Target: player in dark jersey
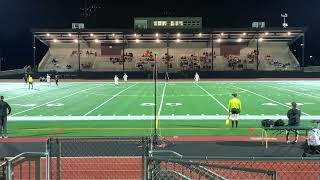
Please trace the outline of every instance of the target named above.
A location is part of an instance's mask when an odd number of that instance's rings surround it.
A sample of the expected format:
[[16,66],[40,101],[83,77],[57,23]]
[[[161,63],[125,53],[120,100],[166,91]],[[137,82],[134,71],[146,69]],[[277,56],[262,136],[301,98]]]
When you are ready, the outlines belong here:
[[59,79],[58,75],[55,75],[55,82],[58,87]]

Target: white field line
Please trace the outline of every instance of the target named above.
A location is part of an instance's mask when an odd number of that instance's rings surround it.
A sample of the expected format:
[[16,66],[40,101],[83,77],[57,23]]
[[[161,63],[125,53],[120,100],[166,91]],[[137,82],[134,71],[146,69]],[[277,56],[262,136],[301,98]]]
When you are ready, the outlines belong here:
[[281,90],[290,91],[288,92],[293,92],[304,95],[319,99],[320,99],[320,97],[309,94],[308,94],[301,92],[293,90],[292,90],[285,88],[275,87],[267,85],[262,85],[264,86],[273,88]]
[[[154,120],[154,116],[152,115],[129,115],[127,116],[8,116],[8,120],[11,121],[83,121],[98,120],[96,121],[103,120]],[[224,115],[173,115],[175,116],[169,115],[162,115],[158,117],[162,120],[195,120],[199,121],[204,120],[221,120],[225,121],[226,116]],[[241,120],[252,120],[275,119],[286,119],[288,118],[284,115],[279,116],[275,115],[241,115]],[[301,116],[301,120],[318,120],[320,119],[320,115],[314,115],[310,116]]]
[[217,99],[211,94],[206,90],[196,83],[195,84],[205,92],[213,99],[220,105],[228,112],[228,108],[225,106]]
[[162,109],[164,97],[165,92],[167,83],[165,83],[162,94],[161,99],[160,105],[158,111],[158,115],[159,117]]
[[123,90],[118,93],[114,95],[113,96],[102,103],[85,114],[83,115],[86,116],[91,113],[98,109],[99,108],[113,99],[123,92],[136,85],[135,83],[134,85],[132,85]]
[[46,105],[66,98],[80,93],[86,91],[99,87],[103,86],[101,85],[97,85],[99,86],[96,86],[82,90],[79,91],[68,95],[62,97],[42,104],[28,109],[18,112],[12,115],[13,116],[26,112],[27,112],[40,107]]
[[[291,107],[287,105],[280,102],[276,101],[264,96],[251,91],[246,89],[235,86],[233,86],[233,87],[246,91],[255,95],[261,97],[265,99],[273,102],[285,107],[290,108],[291,108]],[[300,112],[303,114],[308,116],[312,116],[308,114],[306,114],[308,113]]]
[[[34,92],[35,91],[31,92],[28,90],[30,93],[25,94],[21,95],[8,98],[6,98],[6,100],[10,100],[25,96],[30,95],[32,96],[35,95],[46,92],[49,92],[55,90],[55,91],[60,90],[62,89],[48,89],[46,90],[42,90]],[[73,85],[70,85],[66,86],[62,87],[62,88],[67,87],[69,87]]]

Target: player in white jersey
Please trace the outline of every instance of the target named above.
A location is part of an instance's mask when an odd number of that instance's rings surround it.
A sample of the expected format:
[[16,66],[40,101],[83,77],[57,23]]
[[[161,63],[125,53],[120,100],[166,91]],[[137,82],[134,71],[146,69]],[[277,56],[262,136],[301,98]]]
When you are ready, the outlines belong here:
[[127,82],[128,79],[128,75],[125,73],[124,72],[123,78],[124,82]]
[[196,71],[194,79],[196,83],[197,82],[200,80],[200,77]]
[[51,78],[49,74],[48,73],[46,77],[47,83],[50,83],[50,80]]
[[119,79],[117,75],[115,75],[114,79],[114,83],[115,85],[119,85]]

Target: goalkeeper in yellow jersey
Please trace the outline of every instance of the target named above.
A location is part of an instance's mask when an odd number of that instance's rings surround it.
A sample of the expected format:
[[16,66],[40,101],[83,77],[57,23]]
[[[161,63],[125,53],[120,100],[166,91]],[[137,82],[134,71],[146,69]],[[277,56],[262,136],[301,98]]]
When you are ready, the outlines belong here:
[[27,79],[29,87],[30,90],[30,86],[33,90],[33,79],[31,75],[29,75]]
[[232,128],[234,128],[234,121],[236,125],[236,129],[238,126],[238,117],[241,111],[241,101],[237,98],[237,94],[233,93],[235,94],[232,94],[232,98],[229,101],[228,109],[229,111],[229,116],[231,113]]

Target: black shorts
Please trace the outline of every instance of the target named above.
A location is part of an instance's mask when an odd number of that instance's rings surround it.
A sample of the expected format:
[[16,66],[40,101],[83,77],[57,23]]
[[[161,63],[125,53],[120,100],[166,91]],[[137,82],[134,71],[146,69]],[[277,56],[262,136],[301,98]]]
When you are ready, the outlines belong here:
[[236,108],[232,108],[231,110],[231,114],[239,114],[240,112],[240,110]]

